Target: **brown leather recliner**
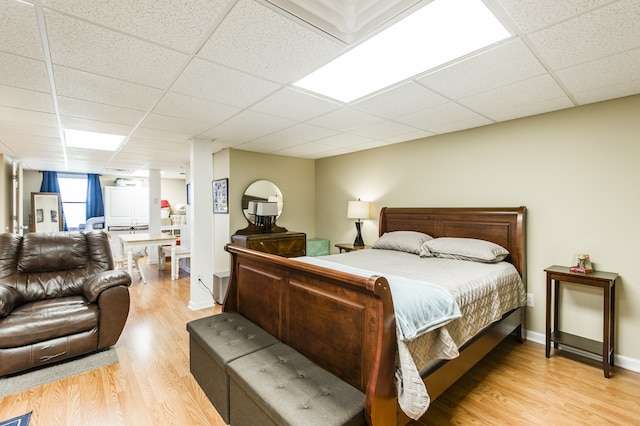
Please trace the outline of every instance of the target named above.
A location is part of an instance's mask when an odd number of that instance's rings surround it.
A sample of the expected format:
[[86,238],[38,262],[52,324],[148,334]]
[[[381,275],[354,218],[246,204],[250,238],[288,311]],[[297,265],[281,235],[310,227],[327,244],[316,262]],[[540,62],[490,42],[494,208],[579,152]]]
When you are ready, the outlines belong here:
[[107,235],[99,230],[85,233],[73,232],[56,233],[0,234],[0,376],[6,375],[106,348],[114,345],[120,336],[128,316],[130,303],[129,288],[132,278],[124,271],[114,270],[113,259]]

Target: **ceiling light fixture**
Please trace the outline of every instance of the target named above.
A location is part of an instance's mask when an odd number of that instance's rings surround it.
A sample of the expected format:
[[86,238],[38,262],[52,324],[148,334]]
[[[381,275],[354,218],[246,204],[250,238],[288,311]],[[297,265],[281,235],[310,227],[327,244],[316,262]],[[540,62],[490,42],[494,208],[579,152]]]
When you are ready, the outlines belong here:
[[512,36],[485,5],[482,0],[435,0],[424,7],[352,49],[294,84],[299,87],[347,103],[468,54]]
[[126,136],[76,130],[64,129],[66,147],[89,149],[112,151],[116,151],[121,145]]

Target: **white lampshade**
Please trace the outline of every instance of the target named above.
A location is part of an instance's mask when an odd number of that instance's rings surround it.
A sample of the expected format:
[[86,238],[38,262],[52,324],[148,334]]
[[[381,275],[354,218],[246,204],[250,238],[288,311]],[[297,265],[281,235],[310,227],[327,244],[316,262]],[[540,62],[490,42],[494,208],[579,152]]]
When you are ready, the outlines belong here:
[[365,219],[369,219],[369,203],[358,200],[359,201],[348,201],[348,207],[347,218]]
[[278,216],[278,208],[276,202],[257,202],[256,216]]

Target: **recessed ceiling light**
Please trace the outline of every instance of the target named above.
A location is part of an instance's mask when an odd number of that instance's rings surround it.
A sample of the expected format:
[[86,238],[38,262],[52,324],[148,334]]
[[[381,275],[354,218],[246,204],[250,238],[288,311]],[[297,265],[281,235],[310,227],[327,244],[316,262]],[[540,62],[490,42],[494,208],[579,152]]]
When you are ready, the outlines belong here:
[[295,83],[294,85],[347,103],[388,86],[429,70],[509,37],[512,36],[490,11],[481,0],[435,0],[424,7],[352,49],[343,55]]
[[67,147],[113,151],[117,150],[125,139],[126,136],[76,130],[64,129],[65,141]]

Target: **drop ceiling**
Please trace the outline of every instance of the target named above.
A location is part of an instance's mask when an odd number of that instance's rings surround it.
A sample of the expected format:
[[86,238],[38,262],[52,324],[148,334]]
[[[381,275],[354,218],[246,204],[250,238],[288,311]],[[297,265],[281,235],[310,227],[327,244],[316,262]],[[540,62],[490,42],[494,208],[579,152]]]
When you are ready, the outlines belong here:
[[[292,87],[294,82],[429,1],[339,0],[111,0],[0,0],[0,152],[22,163],[25,169],[120,174],[159,168],[165,176],[178,175],[188,163],[191,139],[210,141],[212,153],[227,148],[314,159],[373,148],[640,93],[640,3],[636,0],[489,0],[485,2],[513,36],[507,40],[345,105]],[[126,143],[116,152],[92,151],[63,147],[61,128],[127,135]]]

